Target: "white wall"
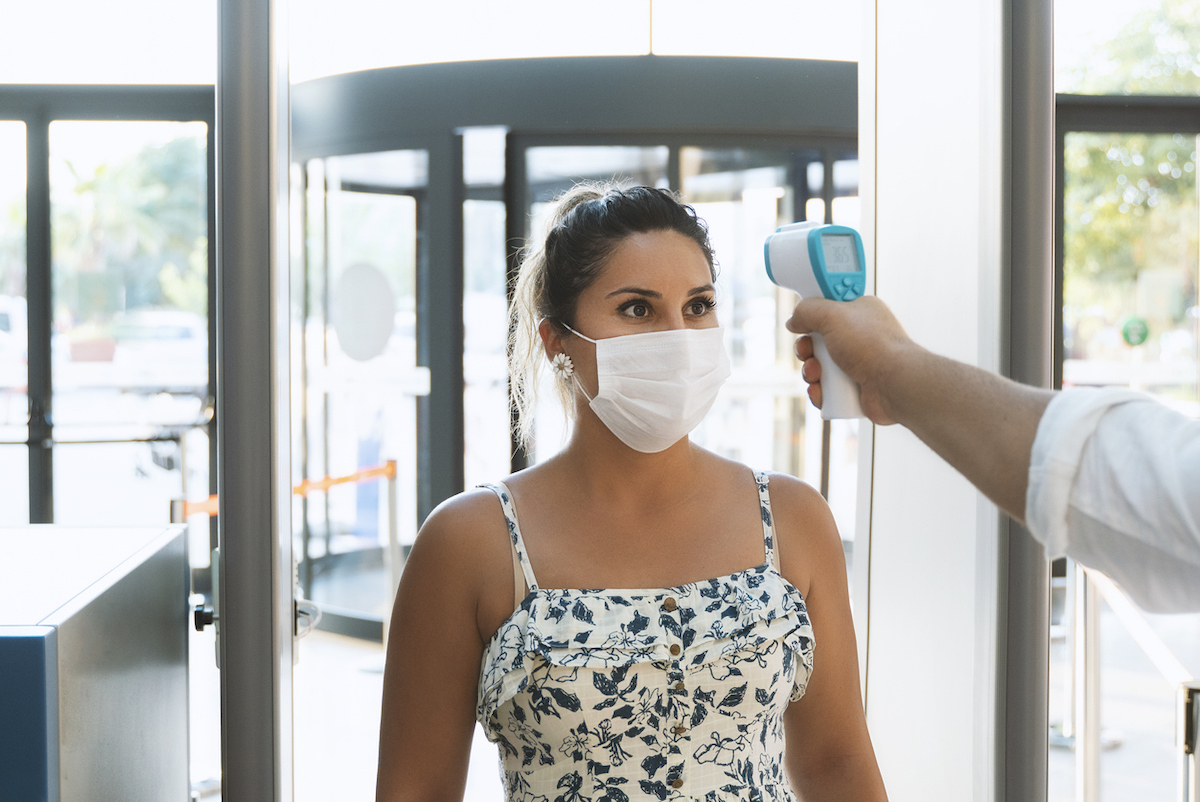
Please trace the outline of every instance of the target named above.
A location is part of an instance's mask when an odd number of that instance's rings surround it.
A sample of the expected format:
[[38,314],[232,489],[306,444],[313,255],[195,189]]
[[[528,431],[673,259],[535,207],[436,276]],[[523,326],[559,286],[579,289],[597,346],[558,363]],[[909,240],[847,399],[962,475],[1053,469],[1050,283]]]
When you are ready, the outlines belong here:
[[[914,339],[936,352],[993,370],[997,369],[1001,275],[1002,141],[1002,0],[911,0],[903,3],[866,0],[868,39],[860,66],[860,156],[863,166],[863,233],[873,257],[876,293],[889,304]],[[870,523],[869,620],[866,675],[868,720],[891,801],[992,799],[996,617],[996,512],[968,483],[906,430],[891,427],[875,429]]]

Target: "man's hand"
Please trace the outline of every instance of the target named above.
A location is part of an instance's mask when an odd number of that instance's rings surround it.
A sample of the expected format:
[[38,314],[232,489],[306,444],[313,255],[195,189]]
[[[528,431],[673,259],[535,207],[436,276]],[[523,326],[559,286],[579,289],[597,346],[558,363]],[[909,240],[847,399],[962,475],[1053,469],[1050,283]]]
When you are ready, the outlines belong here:
[[[873,296],[865,296],[848,303],[813,298],[800,301],[787,325],[788,330],[801,334],[818,333],[823,336],[830,355],[841,369],[860,386],[862,411],[875,424],[888,425],[899,421],[888,395],[888,385],[897,370],[903,370],[903,360],[917,348],[886,305]],[[803,361],[802,376],[810,385],[807,393],[818,408],[822,406],[821,366],[813,353],[812,340],[805,335],[796,340],[796,356]]]
[[[1041,416],[1052,395],[1049,391],[1024,386],[974,367],[934,354],[912,342],[884,302],[868,295],[847,303],[816,299],[801,300],[786,327],[795,333],[821,333],[833,361],[860,386],[862,410],[876,424],[900,423],[908,428],[1017,520],[1023,520],[1031,448]],[[813,356],[811,340],[803,336],[795,346],[813,402],[820,406],[820,365]]]

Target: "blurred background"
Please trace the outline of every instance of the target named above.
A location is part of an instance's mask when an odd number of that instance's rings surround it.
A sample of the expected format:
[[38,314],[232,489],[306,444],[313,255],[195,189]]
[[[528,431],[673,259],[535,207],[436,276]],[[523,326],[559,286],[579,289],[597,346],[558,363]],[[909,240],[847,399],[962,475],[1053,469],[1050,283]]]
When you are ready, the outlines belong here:
[[[855,131],[818,125],[783,136],[719,135],[698,125],[597,134],[480,123],[445,95],[461,150],[461,275],[446,284],[432,212],[445,188],[440,151],[420,141],[421,121],[396,119],[412,146],[378,148],[344,133],[297,143],[291,179],[293,476],[296,485],[394,463],[394,475],[303,492],[294,498],[298,585],[327,612],[323,626],[301,643],[295,690],[296,799],[372,799],[384,628],[391,598],[389,536],[403,552],[444,485],[489,482],[556,452],[569,428],[547,392],[529,453],[512,449],[507,408],[506,290],[519,240],[537,231],[549,201],[578,180],[615,180],[676,189],[708,221],[720,269],[717,300],[735,373],[694,440],[751,466],[797,474],[826,493],[841,530],[853,584],[858,508],[859,422],[824,424],[807,400],[783,323],[795,298],[766,281],[760,243],[778,225],[804,219],[859,225],[859,166]],[[173,499],[203,500],[212,490],[215,350],[211,116],[171,111],[170,94],[213,85],[216,69],[216,3],[128,0],[100,5],[62,0],[3,9],[0,72],[6,84],[38,84],[72,112],[35,122],[13,93],[0,97],[0,526],[42,521],[91,525],[164,523]],[[1151,116],[1136,98],[1194,98],[1200,91],[1200,4],[1194,0],[1060,0],[1056,5],[1056,87],[1059,97],[1061,339],[1057,364],[1062,386],[1119,385],[1149,392],[1191,417],[1200,417],[1197,129]],[[855,108],[854,66],[866,37],[858,3],[754,0],[742,3],[618,0],[600,7],[536,0],[436,3],[295,0],[290,8],[293,108],[360,73],[438,81],[464,62],[566,58],[599,60],[658,56],[706,58],[713,73],[749,58],[842,64],[844,102]],[[1174,791],[1174,686],[1139,644],[1157,637],[1186,672],[1200,673],[1200,617],[1122,616],[1102,604],[1097,651],[1102,730],[1100,799],[1168,799]],[[1052,622],[1050,800],[1076,799],[1071,717],[1076,697],[1075,567],[1061,563],[1055,570]],[[196,798],[219,799],[219,685],[210,630],[192,635],[192,774]],[[461,408],[458,434],[431,425],[432,321],[461,314]],[[165,84],[145,118],[89,119],[88,88]],[[30,280],[50,287],[49,381],[30,392]],[[500,798],[494,749],[477,737],[467,799]],[[201,513],[189,519],[191,560],[200,596],[216,525]],[[940,164],[937,131],[929,131],[929,177],[953,203],[955,164]],[[29,230],[49,227],[48,276],[29,273]],[[27,207],[33,184],[49,191],[48,220]],[[459,466],[443,476],[439,453]],[[512,107],[530,104],[515,87]]]

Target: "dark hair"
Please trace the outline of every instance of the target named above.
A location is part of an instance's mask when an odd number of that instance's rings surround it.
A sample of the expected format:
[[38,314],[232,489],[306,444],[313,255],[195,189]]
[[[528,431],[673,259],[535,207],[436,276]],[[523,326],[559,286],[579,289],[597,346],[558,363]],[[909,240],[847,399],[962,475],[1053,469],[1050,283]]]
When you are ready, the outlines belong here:
[[[527,244],[514,289],[514,302],[511,308],[511,340],[509,352],[511,399],[518,416],[520,440],[526,443],[532,427],[538,377],[544,358],[537,329],[541,319],[574,326],[577,301],[582,293],[598,278],[615,249],[632,234],[670,230],[690,238],[702,251],[715,281],[716,268],[707,228],[691,206],[682,203],[672,191],[643,186],[623,188],[615,184],[584,184],[575,186],[556,199],[550,212],[545,237]],[[572,413],[570,386],[560,382],[558,388],[568,414]]]

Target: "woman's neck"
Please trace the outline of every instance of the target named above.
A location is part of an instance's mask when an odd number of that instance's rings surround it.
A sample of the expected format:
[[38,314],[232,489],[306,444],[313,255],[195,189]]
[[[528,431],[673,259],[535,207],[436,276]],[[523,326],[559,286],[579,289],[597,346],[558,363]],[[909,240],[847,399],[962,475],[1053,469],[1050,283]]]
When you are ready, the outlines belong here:
[[555,459],[559,469],[569,475],[573,484],[591,498],[602,498],[627,509],[640,507],[647,504],[661,506],[663,502],[687,495],[695,489],[703,451],[692,444],[686,437],[661,452],[647,454],[632,450],[621,441],[586,407],[577,417],[573,432],[567,446]]

